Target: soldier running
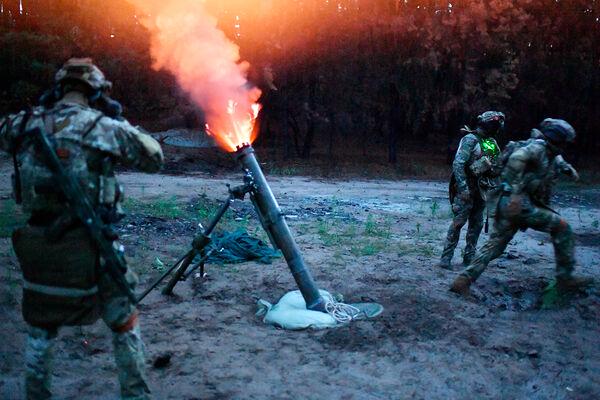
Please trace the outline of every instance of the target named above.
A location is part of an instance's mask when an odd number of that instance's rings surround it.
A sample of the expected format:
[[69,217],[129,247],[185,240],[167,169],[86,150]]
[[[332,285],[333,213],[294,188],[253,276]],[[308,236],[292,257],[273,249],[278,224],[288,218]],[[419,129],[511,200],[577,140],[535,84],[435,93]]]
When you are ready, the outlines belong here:
[[[56,86],[41,98],[43,105],[0,120],[0,149],[12,154],[15,165],[14,186],[16,199],[29,216],[28,224],[13,233],[13,245],[24,276],[22,314],[29,327],[25,353],[26,363],[25,386],[27,399],[51,399],[50,383],[53,340],[61,326],[91,324],[101,317],[113,332],[113,347],[123,399],[148,399],[150,393],[145,376],[145,363],[136,307],[113,278],[105,273],[98,248],[81,221],[76,218],[55,180],[36,144],[28,134],[33,128],[40,128],[48,138],[64,168],[84,189],[98,214],[107,225],[121,219],[122,190],[114,175],[114,164],[120,163],[149,172],[157,172],[164,161],[159,143],[131,125],[120,116],[121,106],[107,95],[112,85],[90,59],[71,59],[55,74]],[[122,270],[126,282],[133,289],[138,279],[130,269]],[[113,231],[105,234],[112,241],[117,239]]]
[[496,164],[499,156],[500,150],[495,138],[503,129],[505,118],[503,113],[495,111],[488,111],[478,116],[476,130],[465,127],[461,131],[466,133],[461,141],[454,160],[452,177],[450,183],[450,199],[454,216],[448,231],[445,244],[439,264],[441,268],[452,270],[451,262],[458,243],[462,227],[468,222],[468,228],[466,238],[466,244],[463,255],[463,262],[465,266],[470,263],[475,253],[477,244],[483,225],[483,214],[486,207],[487,193],[497,185],[496,179],[499,174]]
[[539,130],[534,130],[530,140],[508,144],[504,157],[501,178],[501,184],[494,227],[489,239],[478,252],[473,262],[455,279],[450,290],[465,296],[469,294],[470,285],[481,275],[491,260],[499,257],[519,229],[524,230],[531,228],[540,231],[550,233],[556,256],[556,288],[562,293],[591,283],[590,279],[572,277],[575,263],[573,232],[568,223],[557,213],[548,206],[552,187],[556,181],[558,173],[564,173],[577,179],[578,175],[572,166],[564,161],[561,154],[563,146],[574,141],[576,134],[572,126],[564,120],[547,118],[541,124]]

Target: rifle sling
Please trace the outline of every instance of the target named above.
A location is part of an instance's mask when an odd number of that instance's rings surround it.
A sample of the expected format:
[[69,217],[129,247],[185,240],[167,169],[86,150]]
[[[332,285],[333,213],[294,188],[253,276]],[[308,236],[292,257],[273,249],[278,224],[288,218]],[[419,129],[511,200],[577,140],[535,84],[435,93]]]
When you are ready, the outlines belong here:
[[24,139],[24,134],[26,126],[32,114],[32,109],[27,109],[22,119],[17,137],[12,150],[12,154],[14,173],[14,183],[15,201],[18,205],[22,203],[22,188],[20,172],[19,165],[17,157],[18,152]]

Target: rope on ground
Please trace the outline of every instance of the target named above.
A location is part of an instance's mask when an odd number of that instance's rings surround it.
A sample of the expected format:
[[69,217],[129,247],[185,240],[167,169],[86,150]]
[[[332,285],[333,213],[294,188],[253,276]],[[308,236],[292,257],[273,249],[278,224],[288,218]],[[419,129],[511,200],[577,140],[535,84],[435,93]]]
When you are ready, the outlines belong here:
[[351,322],[359,317],[364,313],[359,309],[351,305],[339,302],[334,299],[333,296],[330,295],[325,298],[326,302],[325,307],[326,312],[330,315],[339,323],[345,324]]

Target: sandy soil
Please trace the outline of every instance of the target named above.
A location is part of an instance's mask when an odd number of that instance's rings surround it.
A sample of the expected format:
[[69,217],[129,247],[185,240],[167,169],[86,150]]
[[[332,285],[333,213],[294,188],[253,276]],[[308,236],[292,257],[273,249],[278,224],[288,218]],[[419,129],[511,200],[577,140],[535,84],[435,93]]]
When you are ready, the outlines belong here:
[[[142,328],[146,343],[150,383],[156,399],[475,399],[600,399],[600,292],[597,285],[559,310],[540,310],[541,290],[553,276],[553,255],[548,236],[531,231],[519,233],[504,256],[492,264],[478,282],[471,300],[460,299],[446,289],[456,273],[435,268],[450,217],[444,183],[417,181],[337,181],[297,177],[269,177],[271,184],[318,283],[325,289],[343,294],[348,302],[372,299],[385,305],[385,312],[375,320],[357,322],[333,330],[289,332],[264,325],[254,314],[256,298],[274,301],[295,286],[282,258],[269,265],[250,263],[222,267],[208,266],[208,280],[194,279],[179,284],[172,298],[153,292],[141,306]],[[140,273],[142,289],[160,273],[160,263],[170,264],[187,249],[197,223],[204,215],[196,213],[195,204],[201,202],[212,210],[226,193],[225,182],[238,183],[241,176],[153,176],[126,172],[121,179],[132,199],[133,214],[120,226],[132,267]],[[60,399],[116,399],[118,391],[108,329],[100,322],[90,327],[62,329],[56,348],[54,391]],[[0,399],[21,399],[25,326],[20,317],[20,276],[7,238],[0,239],[0,318]],[[587,188],[559,195],[554,203],[577,232],[578,271],[583,275],[598,277],[600,252],[600,190]],[[248,202],[236,204],[225,226],[231,228],[240,224],[260,234]],[[1,167],[0,199],[9,195],[8,168]],[[166,366],[159,366],[157,360],[171,357]],[[455,257],[457,272],[460,256]]]

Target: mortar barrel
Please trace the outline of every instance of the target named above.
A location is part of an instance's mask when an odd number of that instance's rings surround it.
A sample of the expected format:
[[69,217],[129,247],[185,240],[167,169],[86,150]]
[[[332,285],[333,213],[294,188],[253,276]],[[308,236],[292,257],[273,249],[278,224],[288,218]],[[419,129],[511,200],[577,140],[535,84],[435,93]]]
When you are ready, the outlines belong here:
[[304,260],[268,183],[261,169],[252,146],[246,145],[236,151],[235,155],[244,170],[248,170],[252,175],[256,189],[251,193],[256,210],[261,216],[262,222],[271,240],[274,247],[280,249],[307,304],[307,308],[313,310],[324,311],[325,302],[321,296],[309,269]]

